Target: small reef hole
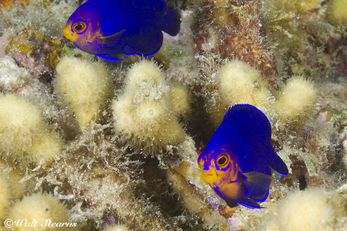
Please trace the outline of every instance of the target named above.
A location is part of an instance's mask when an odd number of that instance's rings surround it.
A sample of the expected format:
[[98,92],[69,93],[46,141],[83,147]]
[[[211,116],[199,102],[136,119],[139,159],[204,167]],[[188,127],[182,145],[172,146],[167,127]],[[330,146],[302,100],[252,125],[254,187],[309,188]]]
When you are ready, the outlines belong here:
[[299,189],[302,190],[306,189],[307,185],[307,183],[306,179],[304,175],[300,175],[298,176],[299,184]]

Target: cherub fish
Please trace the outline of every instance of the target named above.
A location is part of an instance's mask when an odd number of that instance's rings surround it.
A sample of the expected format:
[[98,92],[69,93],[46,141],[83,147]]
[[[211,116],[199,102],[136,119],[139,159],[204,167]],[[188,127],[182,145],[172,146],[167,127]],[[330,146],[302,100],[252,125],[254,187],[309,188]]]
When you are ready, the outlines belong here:
[[163,40],[163,31],[173,36],[179,32],[180,28],[180,19],[178,11],[175,9],[167,13],[167,5],[165,0],[89,0],[78,7],[68,20],[66,25],[63,31],[66,38],[70,40],[80,49],[87,52],[109,60],[121,60],[119,54],[147,56],[156,53],[161,47]]
[[271,168],[284,175],[288,174],[288,170],[286,165],[276,153],[271,143],[271,126],[266,116],[258,109],[252,105],[240,104],[232,107],[227,111],[221,124],[213,135],[206,148],[198,157],[198,163],[202,171],[202,176],[214,190],[218,196],[225,200],[230,207],[235,207],[237,203],[250,208],[263,208],[258,203],[266,200],[268,196],[272,172]]

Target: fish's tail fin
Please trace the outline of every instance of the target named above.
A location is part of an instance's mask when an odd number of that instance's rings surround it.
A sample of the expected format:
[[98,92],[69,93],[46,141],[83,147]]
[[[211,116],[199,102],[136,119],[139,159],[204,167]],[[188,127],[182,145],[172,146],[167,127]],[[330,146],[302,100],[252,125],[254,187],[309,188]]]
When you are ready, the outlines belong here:
[[164,14],[163,26],[162,30],[172,36],[174,36],[178,34],[180,30],[180,25],[181,21],[180,17],[180,13],[177,9],[173,9],[165,15]]

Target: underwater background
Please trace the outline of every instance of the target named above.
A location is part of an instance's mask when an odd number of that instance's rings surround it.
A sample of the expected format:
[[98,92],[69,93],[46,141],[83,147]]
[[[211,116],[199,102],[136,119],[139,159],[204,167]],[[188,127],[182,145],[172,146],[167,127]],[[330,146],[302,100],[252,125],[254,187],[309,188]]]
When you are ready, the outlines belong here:
[[[83,52],[64,37],[63,30],[69,17],[83,1],[72,0],[0,0],[0,230],[189,230],[204,231],[231,230],[235,231],[256,230],[278,231],[347,230],[347,100],[347,0],[167,0],[168,9],[180,8],[181,20],[180,31],[175,37],[164,33],[163,45],[158,53],[145,57],[122,55],[123,61],[111,61]],[[228,108],[236,104],[251,104],[261,110],[271,122],[273,148],[288,167],[288,176],[273,172],[269,196],[261,205],[264,209],[251,209],[243,206],[231,207],[213,191],[203,178],[197,160],[221,122]]]

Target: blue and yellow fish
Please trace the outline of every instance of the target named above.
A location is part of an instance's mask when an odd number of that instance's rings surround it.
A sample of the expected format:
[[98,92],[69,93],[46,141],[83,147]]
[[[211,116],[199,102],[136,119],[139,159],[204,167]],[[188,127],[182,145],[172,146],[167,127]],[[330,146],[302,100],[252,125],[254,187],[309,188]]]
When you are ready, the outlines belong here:
[[161,47],[163,40],[163,31],[173,36],[179,32],[180,28],[180,19],[178,11],[175,9],[167,13],[167,5],[165,0],[89,0],[78,7],[68,20],[66,25],[63,31],[66,38],[70,40],[80,49],[87,52],[109,60],[121,60],[119,54],[147,56],[156,53]]
[[271,126],[266,116],[258,109],[252,105],[240,104],[232,107],[227,111],[221,124],[213,135],[206,148],[198,157],[198,163],[202,171],[202,176],[214,190],[218,196],[225,200],[230,207],[234,207],[238,204],[251,208],[262,208],[258,202],[262,202],[266,200],[268,196],[271,181],[272,169],[284,175],[288,174],[288,170],[285,164],[275,151],[271,142]]

